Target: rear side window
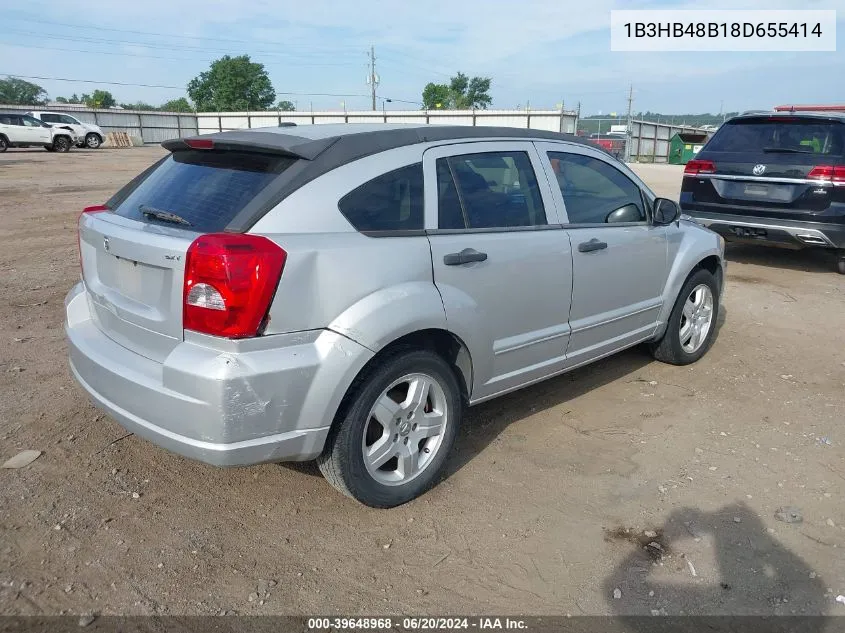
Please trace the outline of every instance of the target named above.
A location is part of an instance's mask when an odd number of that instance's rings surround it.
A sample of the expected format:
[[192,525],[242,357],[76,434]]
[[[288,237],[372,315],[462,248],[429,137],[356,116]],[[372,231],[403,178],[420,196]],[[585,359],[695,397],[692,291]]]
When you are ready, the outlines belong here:
[[438,186],[438,227],[442,229],[506,228],[545,225],[547,221],[538,183],[528,155],[524,152],[492,152],[455,156],[438,159],[436,163]]
[[707,151],[768,153],[799,153],[843,156],[843,133],[845,125],[831,121],[792,117],[762,117],[734,120],[723,125],[706,146]]
[[46,123],[59,123],[60,119],[58,115],[46,113],[40,116],[41,120]]
[[423,183],[423,172],[421,162],[383,174],[365,183],[344,196],[338,203],[340,211],[356,230],[363,232],[370,232],[408,230],[422,230],[424,226]]
[[221,231],[264,189],[280,174],[295,162],[293,158],[242,152],[178,151],[170,155],[130,191],[120,193],[114,198],[120,201],[113,210],[117,215],[146,222],[169,224],[203,232]]

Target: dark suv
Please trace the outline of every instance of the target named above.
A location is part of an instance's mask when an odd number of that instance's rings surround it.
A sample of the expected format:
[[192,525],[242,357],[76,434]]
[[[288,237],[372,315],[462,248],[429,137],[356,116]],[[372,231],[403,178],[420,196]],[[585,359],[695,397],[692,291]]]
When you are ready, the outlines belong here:
[[728,120],[685,168],[680,201],[682,211],[732,241],[741,241],[795,248],[818,247],[838,250],[838,272],[845,274],[845,113],[794,112],[784,113],[752,112]]

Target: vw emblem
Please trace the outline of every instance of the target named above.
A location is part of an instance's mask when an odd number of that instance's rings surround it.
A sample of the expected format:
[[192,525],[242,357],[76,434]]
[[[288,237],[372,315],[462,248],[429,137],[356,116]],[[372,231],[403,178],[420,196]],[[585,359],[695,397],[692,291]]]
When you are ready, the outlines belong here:
[[753,167],[752,172],[753,174],[758,176],[763,175],[766,169],[766,165],[762,164],[758,164]]
[[104,237],[103,242],[104,249],[108,252],[110,249],[110,244],[109,239],[108,237]]

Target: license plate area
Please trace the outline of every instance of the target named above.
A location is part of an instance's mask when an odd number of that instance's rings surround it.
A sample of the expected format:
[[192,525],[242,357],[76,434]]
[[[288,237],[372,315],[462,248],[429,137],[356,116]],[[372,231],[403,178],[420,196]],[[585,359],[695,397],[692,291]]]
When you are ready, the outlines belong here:
[[744,188],[744,195],[749,196],[764,198],[768,197],[769,193],[769,188],[765,185],[750,184],[746,184]]
[[741,226],[731,226],[730,229],[733,234],[740,238],[747,239],[766,239],[768,235],[767,230],[762,228]]

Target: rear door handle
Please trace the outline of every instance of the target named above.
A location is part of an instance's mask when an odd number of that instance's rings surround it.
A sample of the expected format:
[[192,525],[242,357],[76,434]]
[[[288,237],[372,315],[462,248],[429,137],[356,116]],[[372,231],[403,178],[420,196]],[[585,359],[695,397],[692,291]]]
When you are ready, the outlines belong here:
[[606,242],[600,241],[596,238],[594,238],[586,242],[583,242],[578,245],[578,252],[588,252],[606,249],[608,245]]
[[479,262],[486,261],[488,257],[487,253],[477,251],[471,248],[466,248],[459,252],[447,254],[443,257],[444,264],[449,266],[460,265],[473,262]]

